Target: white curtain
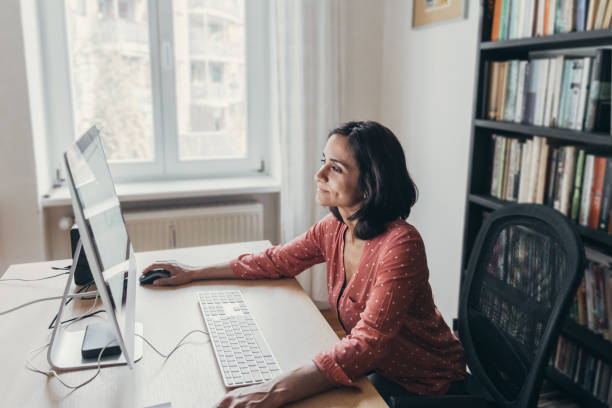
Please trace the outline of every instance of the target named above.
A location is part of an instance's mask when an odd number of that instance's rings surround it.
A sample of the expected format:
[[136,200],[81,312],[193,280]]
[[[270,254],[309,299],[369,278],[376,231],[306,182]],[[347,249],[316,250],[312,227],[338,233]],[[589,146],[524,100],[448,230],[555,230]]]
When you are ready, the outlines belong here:
[[[284,244],[309,229],[316,222],[328,213],[328,209],[318,206],[315,201],[315,187],[314,176],[319,167],[321,154],[329,131],[338,125],[339,115],[339,71],[341,67],[339,47],[340,39],[340,11],[339,0],[270,0],[271,102],[272,138],[277,148],[281,182],[281,240]],[[327,306],[325,265],[319,265],[299,275],[298,281],[320,307]]]

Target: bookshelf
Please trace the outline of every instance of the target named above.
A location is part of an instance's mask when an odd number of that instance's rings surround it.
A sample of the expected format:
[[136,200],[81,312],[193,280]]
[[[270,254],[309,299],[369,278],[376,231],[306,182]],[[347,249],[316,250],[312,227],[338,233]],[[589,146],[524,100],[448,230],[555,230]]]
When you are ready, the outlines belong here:
[[[598,48],[612,48],[612,29],[566,33],[490,42],[490,16],[485,9],[489,1],[481,1],[473,108],[472,132],[471,136],[462,259],[462,279],[478,232],[486,214],[512,203],[491,195],[491,190],[494,144],[492,135],[501,135],[509,138],[530,139],[535,135],[542,137],[555,146],[571,145],[600,156],[612,157],[612,136],[609,132],[576,130],[564,128],[537,126],[531,124],[489,120],[487,112],[492,61],[529,60],[533,53],[561,54],[578,50],[594,50]],[[562,329],[562,336],[578,345],[595,358],[612,366],[612,342],[568,318]],[[609,406],[551,365],[546,369],[546,379],[576,399],[582,406],[601,408]],[[612,235],[607,232],[577,225],[579,231],[585,244],[605,254],[612,256]]]

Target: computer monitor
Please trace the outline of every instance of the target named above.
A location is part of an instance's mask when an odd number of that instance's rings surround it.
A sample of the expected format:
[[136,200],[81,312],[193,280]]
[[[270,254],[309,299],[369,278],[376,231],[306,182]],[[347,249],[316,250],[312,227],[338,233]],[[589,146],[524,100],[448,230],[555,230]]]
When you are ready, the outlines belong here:
[[[80,234],[81,246],[84,251],[98,292],[106,312],[107,327],[110,335],[115,337],[122,353],[114,356],[104,356],[101,360],[102,365],[127,364],[131,369],[135,361],[142,357],[142,340],[134,335],[135,332],[142,334],[142,325],[135,322],[136,262],[133,249],[127,232],[118,199],[104,152],[98,129],[94,126],[76,141],[64,154],[67,184],[70,192],[75,219]],[[93,367],[98,365],[97,356],[93,361],[83,358],[81,351],[85,330],[65,330],[58,324],[54,330],[48,353],[49,364],[56,369],[66,370]],[[71,271],[64,295],[66,299],[79,254],[75,252]],[[60,321],[64,303],[62,299],[58,321]]]

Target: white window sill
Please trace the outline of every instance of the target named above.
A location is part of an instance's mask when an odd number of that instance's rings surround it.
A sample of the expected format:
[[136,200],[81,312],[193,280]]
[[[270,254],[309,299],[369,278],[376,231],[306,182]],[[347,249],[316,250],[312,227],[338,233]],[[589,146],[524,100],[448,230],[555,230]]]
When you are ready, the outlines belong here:
[[[148,201],[187,198],[220,196],[280,192],[280,182],[275,178],[268,176],[250,177],[206,179],[194,180],[180,180],[122,183],[115,184],[118,197],[121,202]],[[72,205],[68,187],[64,185],[53,189],[42,197],[42,207],[54,207]]]

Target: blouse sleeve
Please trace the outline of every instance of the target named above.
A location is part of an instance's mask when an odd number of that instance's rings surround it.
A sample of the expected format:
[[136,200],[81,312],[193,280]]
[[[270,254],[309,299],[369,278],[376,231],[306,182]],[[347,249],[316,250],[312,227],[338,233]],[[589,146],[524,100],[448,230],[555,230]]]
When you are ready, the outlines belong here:
[[312,266],[325,261],[322,241],[324,234],[325,225],[329,220],[327,216],[306,232],[285,245],[281,245],[269,248],[257,254],[243,254],[234,260],[230,261],[230,266],[234,274],[242,279],[276,279],[286,277],[293,277]]
[[315,364],[331,383],[336,385],[355,386],[353,381],[374,369],[379,361],[387,355],[389,348],[385,346],[400,331],[403,314],[407,313],[411,301],[428,280],[428,273],[423,242],[415,230],[414,235],[402,237],[386,248],[378,260],[376,280],[368,295],[364,311],[360,315],[360,320],[350,332],[330,349],[317,354],[313,360]]

